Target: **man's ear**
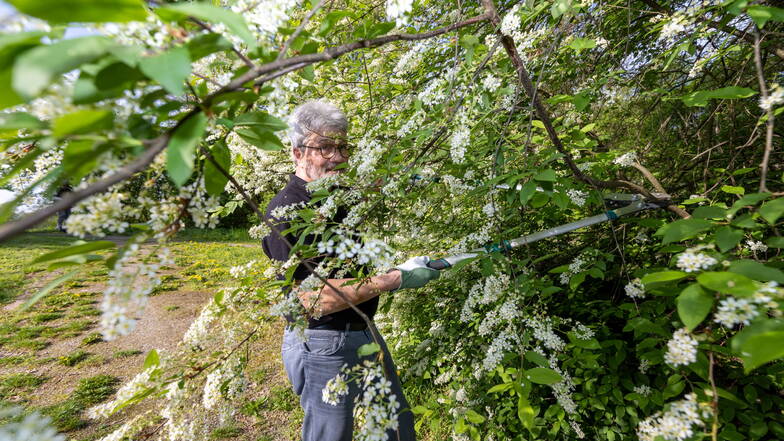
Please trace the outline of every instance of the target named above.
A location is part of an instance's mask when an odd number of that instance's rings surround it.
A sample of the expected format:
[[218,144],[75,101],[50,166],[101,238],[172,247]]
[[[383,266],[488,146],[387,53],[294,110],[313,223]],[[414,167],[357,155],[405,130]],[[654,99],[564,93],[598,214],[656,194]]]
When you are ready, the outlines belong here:
[[296,148],[298,147],[293,147],[292,150],[292,156],[296,162],[300,161],[303,158],[304,154],[304,149]]

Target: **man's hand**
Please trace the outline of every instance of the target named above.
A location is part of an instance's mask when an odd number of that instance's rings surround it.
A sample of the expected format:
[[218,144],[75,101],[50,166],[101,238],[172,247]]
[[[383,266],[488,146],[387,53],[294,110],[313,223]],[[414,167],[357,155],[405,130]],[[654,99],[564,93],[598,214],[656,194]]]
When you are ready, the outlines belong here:
[[429,268],[427,264],[431,259],[426,256],[418,256],[408,260],[395,268],[401,272],[401,282],[399,287],[394,290],[410,288],[418,288],[422,287],[432,280],[440,278],[440,271]]

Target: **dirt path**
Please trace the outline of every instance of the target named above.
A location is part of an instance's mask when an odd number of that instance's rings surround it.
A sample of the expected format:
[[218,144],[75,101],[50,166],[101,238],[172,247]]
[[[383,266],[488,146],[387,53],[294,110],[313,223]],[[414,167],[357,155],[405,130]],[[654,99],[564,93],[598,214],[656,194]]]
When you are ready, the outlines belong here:
[[[196,291],[177,289],[161,292],[150,297],[143,314],[139,315],[136,329],[130,335],[117,338],[111,342],[101,341],[86,345],[83,340],[89,333],[97,331],[98,315],[89,316],[89,327],[74,337],[51,339],[49,346],[34,352],[37,362],[33,365],[0,366],[0,375],[27,372],[48,379],[28,399],[27,406],[39,408],[63,402],[71,395],[81,379],[103,374],[117,376],[123,384],[141,371],[145,356],[152,349],[167,351],[174,349],[181,340],[184,333],[214,293],[214,288]],[[291,391],[284,373],[279,353],[283,323],[271,322],[262,327],[260,338],[249,351],[251,358],[247,372],[250,380],[247,395],[248,409],[237,415],[234,432],[227,433],[231,439],[254,441],[263,440],[286,440],[298,438],[297,410],[298,402]],[[92,308],[98,308],[106,282],[88,282],[68,291],[70,297],[88,299]],[[57,275],[52,273],[35,273],[25,292],[14,302],[3,307],[4,314],[9,313]],[[69,439],[89,440],[106,434],[109,429],[105,422],[88,421],[87,427],[67,432]],[[72,367],[57,361],[79,352],[86,351],[85,360]],[[63,317],[45,323],[50,327],[66,326],[72,320],[67,313]],[[3,347],[0,351],[2,357],[31,354],[26,350],[7,350]],[[181,268],[174,268],[162,272],[163,277],[179,278]],[[106,237],[120,246],[126,237]],[[29,325],[29,318],[19,322],[19,326]],[[129,415],[122,415],[109,421],[123,420]],[[140,252],[144,254],[149,245],[142,245]]]

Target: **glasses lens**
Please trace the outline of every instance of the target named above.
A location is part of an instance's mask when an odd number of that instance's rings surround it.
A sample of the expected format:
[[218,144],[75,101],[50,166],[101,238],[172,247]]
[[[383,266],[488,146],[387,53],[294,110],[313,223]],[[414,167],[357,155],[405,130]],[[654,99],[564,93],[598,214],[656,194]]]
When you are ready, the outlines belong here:
[[336,150],[335,146],[326,146],[320,148],[321,153],[324,158],[327,159],[331,158],[335,154]]

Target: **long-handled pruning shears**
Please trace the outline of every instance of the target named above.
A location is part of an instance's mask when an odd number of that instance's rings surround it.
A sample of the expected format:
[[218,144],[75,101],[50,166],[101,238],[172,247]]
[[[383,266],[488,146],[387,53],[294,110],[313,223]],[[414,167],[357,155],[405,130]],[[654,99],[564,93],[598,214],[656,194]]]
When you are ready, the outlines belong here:
[[[509,240],[504,240],[500,243],[494,243],[488,244],[481,248],[474,249],[469,252],[432,260],[426,265],[430,268],[440,270],[449,268],[461,261],[479,256],[482,253],[505,252],[536,241],[566,233],[581,228],[603,222],[618,219],[619,217],[644,210],[662,208],[662,204],[647,202],[641,194],[628,194],[612,193],[604,196],[605,204],[609,208],[606,212],[518,238]],[[668,199],[667,195],[655,194],[657,198],[664,200]]]

